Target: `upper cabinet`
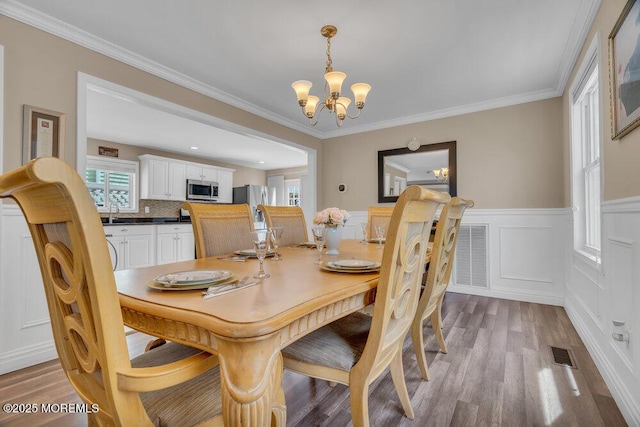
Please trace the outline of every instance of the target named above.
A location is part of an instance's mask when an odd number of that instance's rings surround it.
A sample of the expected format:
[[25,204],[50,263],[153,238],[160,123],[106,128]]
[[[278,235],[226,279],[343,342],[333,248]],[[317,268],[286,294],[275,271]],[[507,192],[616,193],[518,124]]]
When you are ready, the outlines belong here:
[[193,179],[207,181],[218,182],[218,168],[215,167],[196,164],[187,164],[187,179]]
[[186,200],[186,164],[169,159],[147,155],[139,156],[141,167],[141,184],[140,193],[142,199],[175,200]]
[[142,199],[181,200],[186,200],[186,179],[192,179],[217,182],[219,189],[218,203],[232,203],[233,174],[234,170],[225,168],[150,155],[139,155],[141,169],[140,191]]

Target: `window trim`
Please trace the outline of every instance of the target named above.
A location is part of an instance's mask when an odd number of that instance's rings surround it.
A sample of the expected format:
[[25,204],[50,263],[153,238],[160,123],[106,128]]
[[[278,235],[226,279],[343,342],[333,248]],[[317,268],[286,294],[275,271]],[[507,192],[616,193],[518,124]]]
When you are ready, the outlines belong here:
[[[139,213],[139,162],[121,159],[113,159],[95,156],[86,155],[85,170],[89,168],[97,168],[106,169],[110,171],[132,173],[133,175],[131,186],[131,191],[132,193],[130,198],[131,204],[131,208],[120,208],[119,211],[125,213]],[[106,213],[109,211],[108,207],[101,207],[95,206],[99,213]],[[86,172],[82,176],[84,181]]]
[[[570,167],[571,197],[573,216],[573,247],[574,255],[596,264],[601,269],[601,261],[603,224],[601,212],[603,197],[603,181],[601,156],[603,137],[603,124],[602,93],[603,89],[600,63],[598,34],[596,34],[588,48],[570,91],[569,107],[570,111]],[[587,244],[586,182],[587,178],[584,172],[596,166],[599,170],[599,201],[598,199],[600,249],[595,248]],[[585,93],[585,89],[593,83],[597,84],[597,109],[598,127],[596,131],[598,135],[598,155],[594,158],[591,154],[592,147],[583,143],[582,136],[585,131],[584,127],[582,103],[577,102]],[[595,72],[595,82],[591,81]],[[586,211],[581,213],[581,209]]]

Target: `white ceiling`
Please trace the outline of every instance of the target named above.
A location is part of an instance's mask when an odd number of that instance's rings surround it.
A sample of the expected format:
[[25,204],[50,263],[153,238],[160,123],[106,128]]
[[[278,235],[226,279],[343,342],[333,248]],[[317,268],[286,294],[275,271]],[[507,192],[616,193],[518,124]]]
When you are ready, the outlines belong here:
[[[166,0],[108,1],[84,0],[0,0],[0,13],[13,17],[195,90],[284,125],[321,138],[326,138],[537,100],[560,96],[601,0],[454,0],[407,0],[392,2],[384,0],[318,1],[281,0],[277,3],[252,0],[180,2]],[[361,116],[356,120],[347,120],[340,129],[324,111],[317,126],[311,127],[301,113],[290,85],[294,80],[305,79],[314,82],[312,93],[319,95],[323,87],[326,41],[319,29],[326,24],[337,25],[338,31],[331,48],[334,69],[347,73],[345,88],[360,80],[373,86]]]

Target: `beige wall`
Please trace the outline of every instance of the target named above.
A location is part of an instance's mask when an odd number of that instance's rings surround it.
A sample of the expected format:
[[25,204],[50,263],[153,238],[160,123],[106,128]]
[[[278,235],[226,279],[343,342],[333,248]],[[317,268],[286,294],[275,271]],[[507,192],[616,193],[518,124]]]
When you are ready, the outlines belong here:
[[[569,157],[570,136],[569,129],[569,114],[570,102],[569,91],[575,78],[575,74],[582,63],[586,49],[597,34],[600,48],[600,82],[602,137],[602,151],[601,155],[603,171],[603,185],[604,189],[603,200],[612,200],[629,197],[640,196],[640,129],[636,129],[619,140],[612,141],[610,112],[611,104],[609,82],[608,37],[627,2],[626,0],[603,0],[597,15],[587,37],[585,44],[567,85],[563,98],[564,123],[563,129],[565,157]],[[568,165],[565,176],[566,204],[570,205],[569,169]]]
[[[337,206],[350,210],[362,210],[371,205],[377,205],[377,151],[405,147],[408,140],[415,136],[424,144],[452,141],[457,141],[457,192],[460,197],[474,199],[477,208],[565,208],[563,180],[565,163],[562,140],[562,106],[561,97],[530,103],[358,134],[326,140],[322,159],[325,166],[323,182],[325,205]],[[349,190],[345,193],[339,193],[337,187],[339,183],[346,183]]]
[[[77,75],[79,71],[219,118],[317,150],[321,159],[322,143],[317,138],[295,131],[154,76],[130,66],[4,16],[0,14],[0,43],[5,49],[5,99],[4,170],[7,171],[22,165],[22,111],[24,103],[66,113],[66,134],[64,140],[64,160],[75,166],[76,150],[76,107]],[[318,164],[319,175],[323,167]]]

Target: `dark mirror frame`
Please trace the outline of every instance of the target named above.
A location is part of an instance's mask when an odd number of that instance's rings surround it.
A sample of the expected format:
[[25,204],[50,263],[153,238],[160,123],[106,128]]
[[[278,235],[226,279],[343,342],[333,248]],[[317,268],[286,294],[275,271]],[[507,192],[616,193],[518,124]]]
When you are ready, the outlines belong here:
[[439,143],[421,145],[417,150],[413,151],[407,148],[402,148],[378,151],[378,203],[393,203],[397,201],[398,196],[384,196],[384,160],[386,156],[391,156],[426,152],[447,149],[449,152],[449,194],[453,197],[457,195],[456,141],[450,141]]

